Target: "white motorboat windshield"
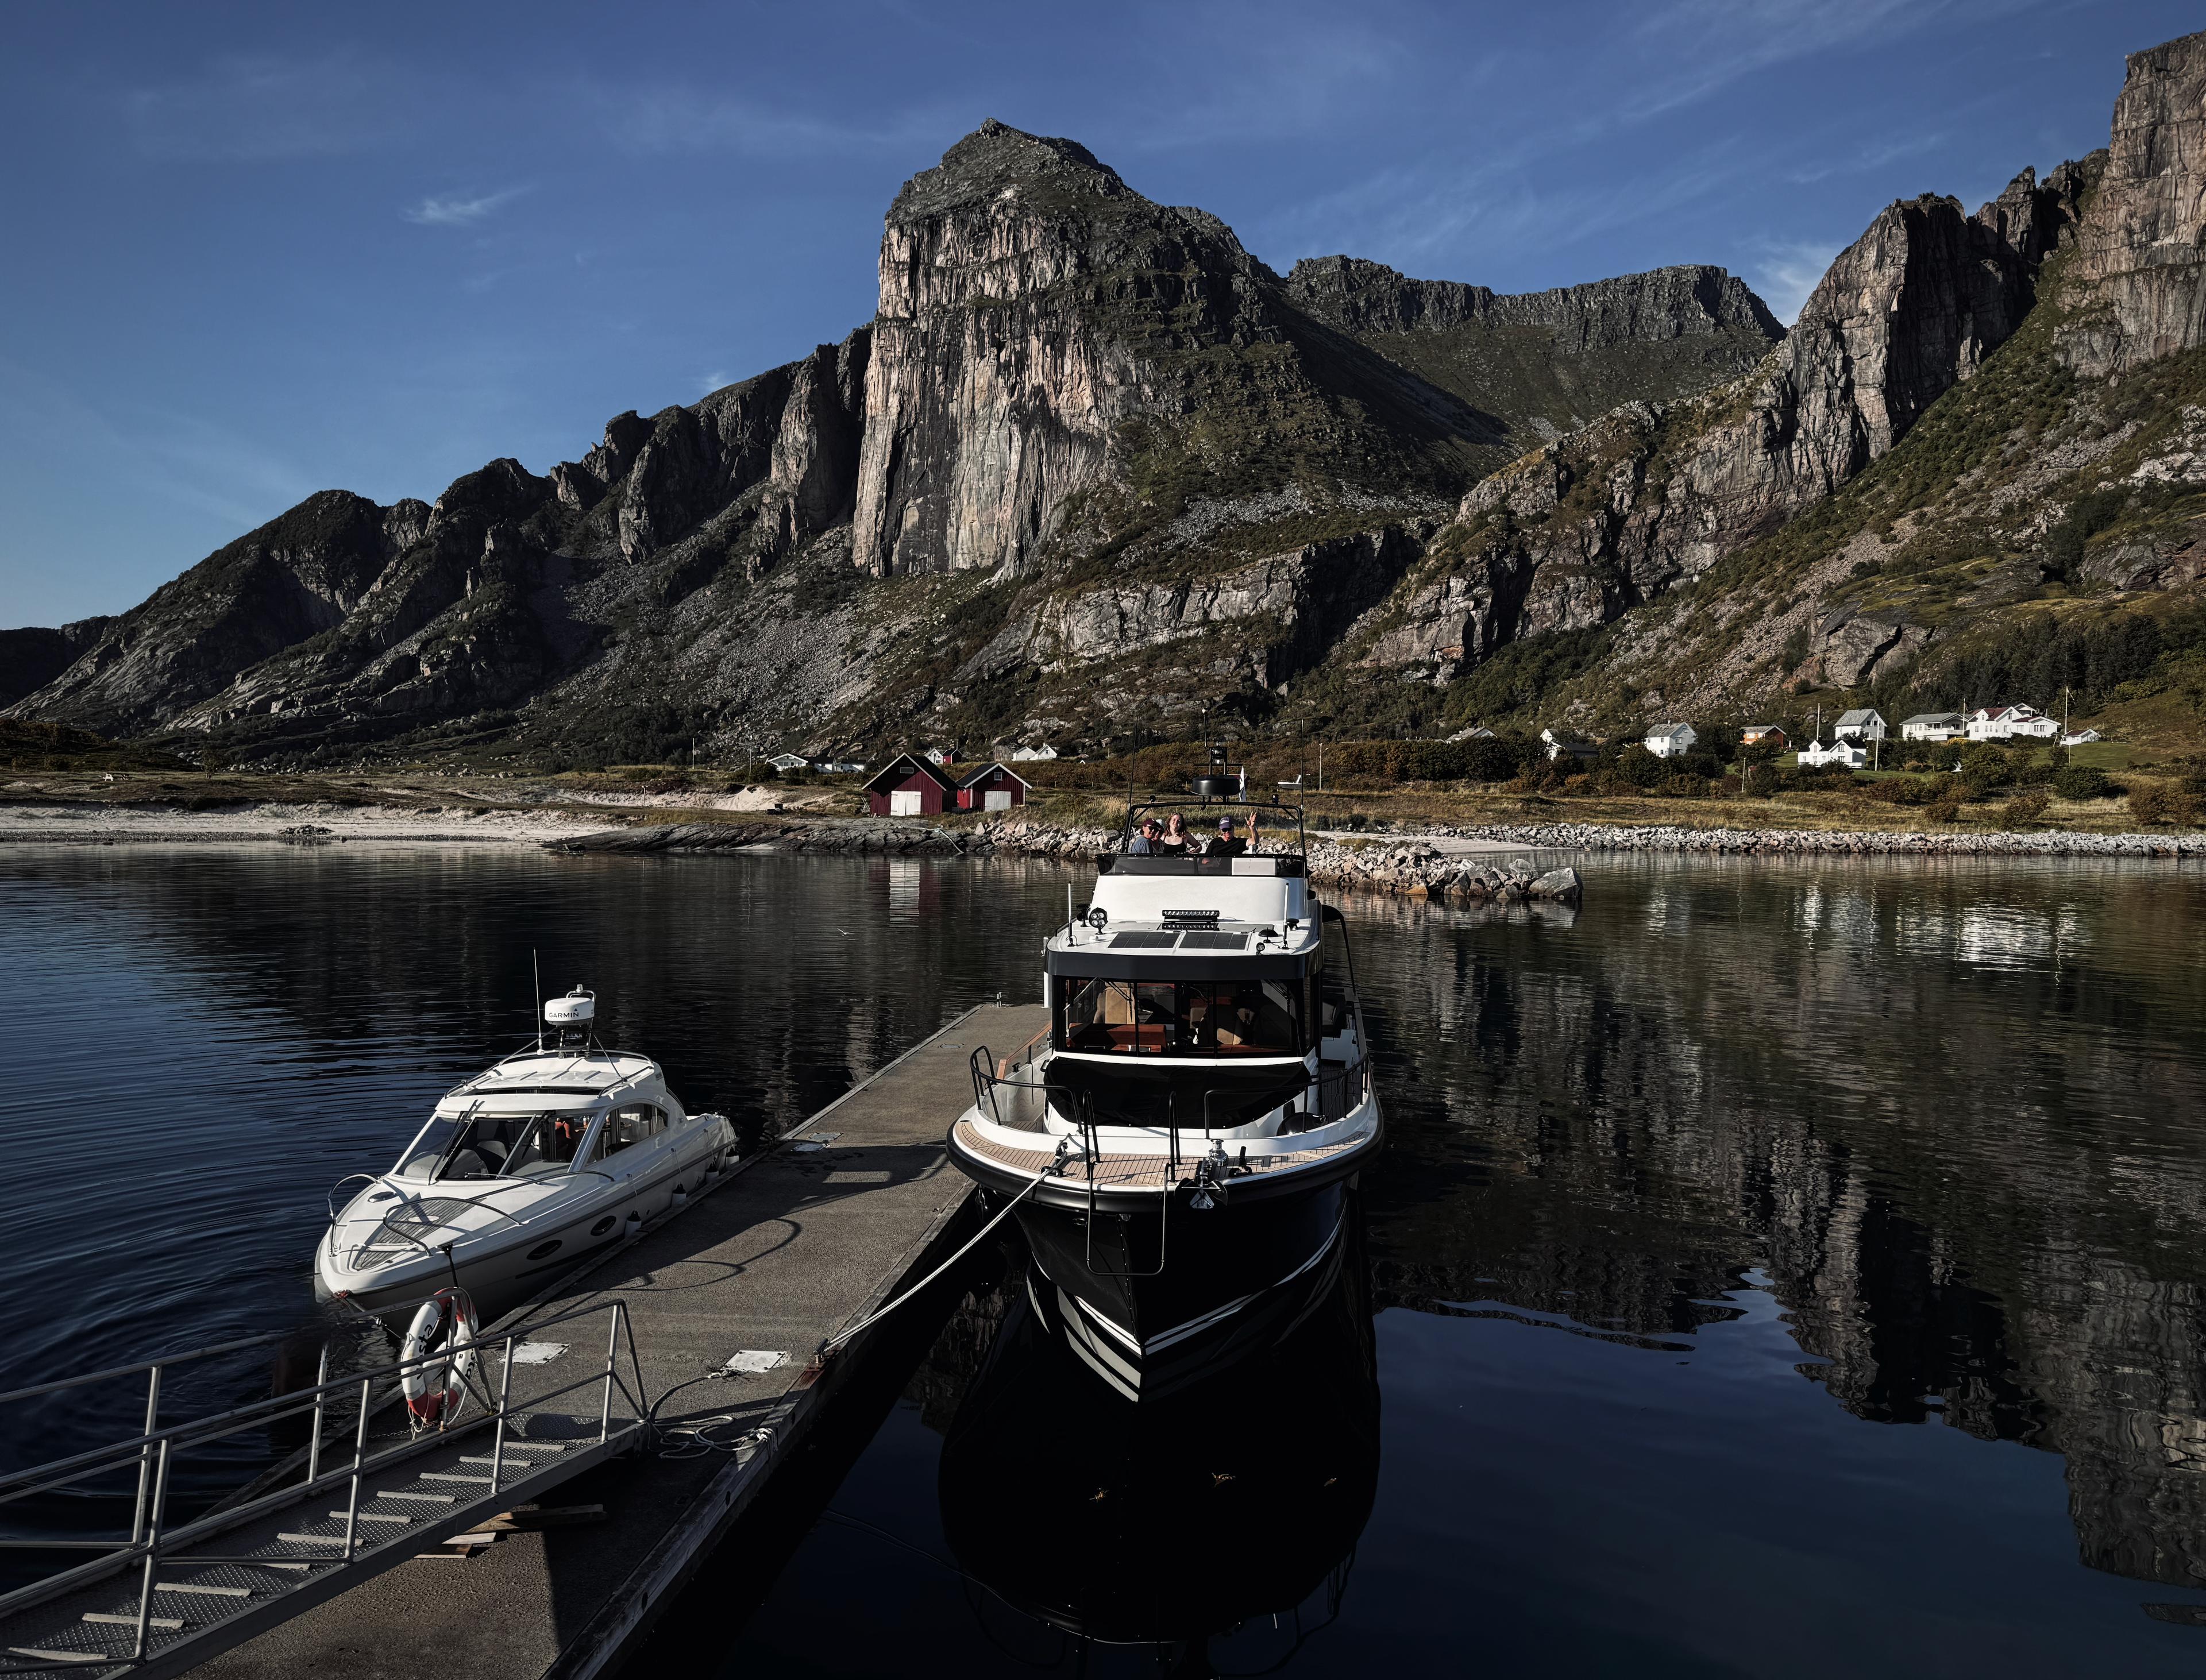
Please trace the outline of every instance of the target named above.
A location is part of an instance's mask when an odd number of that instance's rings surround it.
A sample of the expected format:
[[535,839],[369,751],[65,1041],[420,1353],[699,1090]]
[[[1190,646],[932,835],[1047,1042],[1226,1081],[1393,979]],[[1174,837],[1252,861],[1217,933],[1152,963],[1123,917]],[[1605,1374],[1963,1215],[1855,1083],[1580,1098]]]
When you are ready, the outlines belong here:
[[444,1183],[509,1178],[546,1178],[569,1172],[581,1154],[593,1117],[589,1110],[531,1113],[434,1115],[395,1168],[396,1177],[412,1181]]

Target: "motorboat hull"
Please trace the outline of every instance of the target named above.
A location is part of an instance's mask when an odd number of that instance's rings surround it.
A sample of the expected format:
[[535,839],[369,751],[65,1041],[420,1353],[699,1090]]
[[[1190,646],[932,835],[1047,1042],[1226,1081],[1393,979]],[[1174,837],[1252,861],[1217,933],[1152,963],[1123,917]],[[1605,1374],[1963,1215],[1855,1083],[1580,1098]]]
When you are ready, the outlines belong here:
[[362,1272],[345,1268],[333,1257],[327,1238],[319,1251],[314,1288],[318,1302],[338,1302],[401,1328],[426,1297],[455,1282],[468,1291],[486,1324],[527,1301],[548,1284],[619,1243],[628,1235],[708,1182],[723,1158],[717,1149],[672,1161],[647,1179],[613,1185],[564,1206],[528,1210],[516,1223],[486,1232],[470,1232],[455,1242],[449,1257],[440,1251]]
[[1159,1398],[1249,1353],[1271,1347],[1293,1329],[1339,1276],[1352,1178],[1344,1176],[1311,1185],[1298,1194],[1235,1201],[1230,1190],[1201,1209],[1190,1186],[1151,1194],[1127,1211],[1073,1209],[1028,1200],[1017,1211],[1037,1274],[1033,1304],[1090,1369],[1127,1399]]

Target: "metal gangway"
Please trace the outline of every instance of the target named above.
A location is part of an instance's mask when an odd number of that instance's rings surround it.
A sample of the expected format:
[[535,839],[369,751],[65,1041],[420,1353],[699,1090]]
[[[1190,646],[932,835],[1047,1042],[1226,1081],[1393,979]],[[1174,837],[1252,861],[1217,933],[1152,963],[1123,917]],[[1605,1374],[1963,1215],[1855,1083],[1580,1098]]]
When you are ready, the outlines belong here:
[[[625,1302],[615,1298],[420,1356],[331,1377],[325,1343],[315,1385],[163,1425],[163,1390],[176,1368],[285,1338],[252,1337],[0,1394],[0,1407],[137,1378],[145,1385],[144,1428],[129,1437],[0,1477],[0,1510],[37,1495],[106,1484],[117,1504],[134,1480],[129,1534],[100,1538],[24,1537],[0,1540],[9,1552],[95,1553],[0,1595],[0,1675],[74,1673],[140,1677],[174,1675],[643,1443],[651,1423]],[[178,1522],[169,1516],[173,1469],[190,1453],[289,1419],[308,1420],[304,1456],[212,1509]],[[451,1380],[464,1395],[437,1427],[420,1428],[401,1395],[409,1375],[419,1387]]]

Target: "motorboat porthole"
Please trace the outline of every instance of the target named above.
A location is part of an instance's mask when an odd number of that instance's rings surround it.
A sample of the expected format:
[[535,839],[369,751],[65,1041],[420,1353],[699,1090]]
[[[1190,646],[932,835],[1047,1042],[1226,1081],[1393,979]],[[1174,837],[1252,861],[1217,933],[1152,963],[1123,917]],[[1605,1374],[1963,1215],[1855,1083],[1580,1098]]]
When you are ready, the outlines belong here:
[[600,1219],[593,1225],[590,1234],[593,1236],[601,1236],[609,1231],[617,1222],[617,1216],[608,1215]]
[[374,1193],[368,1198],[372,1202],[381,1202],[396,1199],[398,1192],[385,1190]]
[[554,1254],[562,1245],[562,1239],[553,1238],[538,1245],[528,1252],[527,1258],[532,1261],[545,1260]]

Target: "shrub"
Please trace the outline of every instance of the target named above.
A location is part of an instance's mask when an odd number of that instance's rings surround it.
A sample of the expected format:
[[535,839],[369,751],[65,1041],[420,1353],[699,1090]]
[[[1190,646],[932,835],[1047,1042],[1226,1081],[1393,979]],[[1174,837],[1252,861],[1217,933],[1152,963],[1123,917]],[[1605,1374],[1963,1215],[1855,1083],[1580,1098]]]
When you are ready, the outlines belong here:
[[2020,826],[2033,824],[2042,819],[2049,804],[2049,796],[2041,790],[2032,789],[2015,794],[2008,801],[2005,808],[2005,820],[2012,825]]
[[1641,743],[1634,742],[1624,748],[1618,756],[1614,768],[1617,777],[1626,785],[1640,790],[1651,789],[1666,779],[1670,773],[1667,764]]
[[2191,823],[2197,818],[2197,802],[2191,796],[2159,784],[2134,789],[2128,795],[2129,810],[2133,819],[2141,824],[2154,825]]
[[1959,789],[1948,789],[1929,806],[1927,814],[1932,820],[1943,824],[1951,824],[1959,820]]
[[1896,806],[1917,807],[1929,805],[1951,790],[1947,785],[1925,776],[1895,776],[1871,781],[1864,790],[1869,798]]
[[1972,796],[1982,797],[1992,790],[2007,784],[2013,780],[2013,769],[2004,752],[1987,746],[1981,746],[1966,754],[1961,769],[1961,779],[1970,790]]
[[2083,801],[2108,797],[2112,790],[2112,785],[2104,771],[2096,767],[2072,765],[2056,771],[2051,783],[2054,793],[2061,799],[2074,801]]

